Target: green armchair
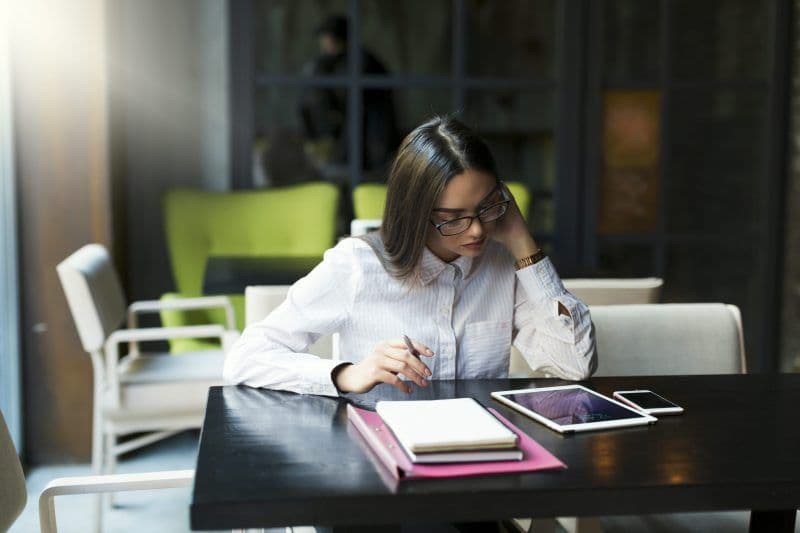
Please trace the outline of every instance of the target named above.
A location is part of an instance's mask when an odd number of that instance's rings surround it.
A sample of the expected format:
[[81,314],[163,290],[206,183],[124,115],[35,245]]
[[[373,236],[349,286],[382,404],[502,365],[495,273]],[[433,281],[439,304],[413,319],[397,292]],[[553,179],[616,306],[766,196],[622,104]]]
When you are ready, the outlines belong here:
[[[224,192],[217,192],[192,189],[176,189],[168,191],[163,198],[166,237],[172,270],[177,292],[163,295],[162,300],[201,296],[207,258],[215,256],[262,257],[284,258],[320,256],[335,243],[336,220],[340,193],[334,185],[320,181],[298,185],[271,189]],[[205,310],[179,311],[171,310],[160,313],[163,326],[170,327],[214,323],[225,324],[224,310]],[[176,339],[170,342],[170,349],[173,353],[207,349],[218,347],[218,342],[212,339]],[[242,330],[244,323],[244,298],[242,294],[230,295],[233,304],[237,327]]]
[[355,218],[360,219],[382,219],[385,203],[387,188],[385,184],[375,183],[364,183],[356,186],[353,191],[353,203]]
[[[382,219],[386,195],[386,184],[367,183],[356,186],[353,192],[353,199],[355,219]],[[530,194],[527,187],[523,183],[517,182],[505,182],[509,190],[516,200],[522,214],[527,219],[528,210],[530,205]]]

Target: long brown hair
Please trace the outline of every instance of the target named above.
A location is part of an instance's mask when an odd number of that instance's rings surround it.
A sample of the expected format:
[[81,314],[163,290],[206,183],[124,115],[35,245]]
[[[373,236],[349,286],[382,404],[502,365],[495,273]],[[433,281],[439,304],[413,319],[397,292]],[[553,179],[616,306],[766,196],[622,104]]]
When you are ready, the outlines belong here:
[[464,124],[451,117],[436,117],[415,128],[402,142],[392,165],[387,184],[387,195],[380,234],[382,249],[371,243],[388,272],[395,278],[414,284],[428,232],[432,229],[430,218],[436,200],[450,179],[468,169],[476,170],[497,176],[495,162],[486,144]]

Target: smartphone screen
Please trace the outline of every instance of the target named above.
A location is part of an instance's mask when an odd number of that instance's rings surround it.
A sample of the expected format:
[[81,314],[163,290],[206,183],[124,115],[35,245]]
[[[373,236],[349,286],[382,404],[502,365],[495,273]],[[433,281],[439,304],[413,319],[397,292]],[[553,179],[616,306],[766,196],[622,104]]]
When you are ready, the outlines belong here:
[[620,393],[620,395],[637,405],[643,409],[651,409],[674,408],[678,406],[655,393],[648,391],[643,391],[641,392],[630,392]]

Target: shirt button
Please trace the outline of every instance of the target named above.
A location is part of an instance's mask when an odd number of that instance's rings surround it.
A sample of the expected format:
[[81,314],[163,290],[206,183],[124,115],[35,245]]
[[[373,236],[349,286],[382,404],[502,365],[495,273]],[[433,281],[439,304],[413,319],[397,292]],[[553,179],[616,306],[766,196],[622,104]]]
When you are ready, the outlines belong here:
[[441,314],[446,316],[448,313],[448,308],[443,306],[440,309]]

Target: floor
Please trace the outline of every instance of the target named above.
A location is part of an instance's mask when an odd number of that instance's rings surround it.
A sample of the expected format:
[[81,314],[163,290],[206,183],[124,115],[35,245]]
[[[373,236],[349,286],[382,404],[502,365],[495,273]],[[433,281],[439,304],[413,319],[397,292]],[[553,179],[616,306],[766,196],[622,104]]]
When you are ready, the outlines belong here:
[[[105,514],[104,531],[117,533],[138,532],[156,533],[161,532],[180,533],[189,531],[188,507],[192,490],[188,488],[124,493],[117,496],[116,507]],[[749,513],[743,512],[707,514],[656,515],[637,517],[609,517],[602,520],[603,531],[610,533],[632,533],[747,532]],[[198,431],[188,431],[128,455],[120,463],[118,472],[137,472],[194,468]],[[39,531],[38,508],[38,495],[49,481],[58,477],[87,475],[91,472],[88,464],[54,465],[35,468],[27,473],[28,502],[23,513],[10,529],[11,533],[31,533]],[[59,533],[83,533],[91,531],[91,496],[68,496],[56,498],[56,512]],[[268,533],[284,533],[284,529],[269,529]],[[800,521],[795,526],[795,533],[800,533]],[[310,530],[305,528],[296,528],[297,532]]]
[[[703,513],[691,513],[656,515],[645,515],[633,517],[606,517],[601,520],[603,532],[610,533],[728,533],[747,533],[749,529],[749,512],[737,511],[733,512]],[[800,523],[795,521],[795,533],[800,533]]]

